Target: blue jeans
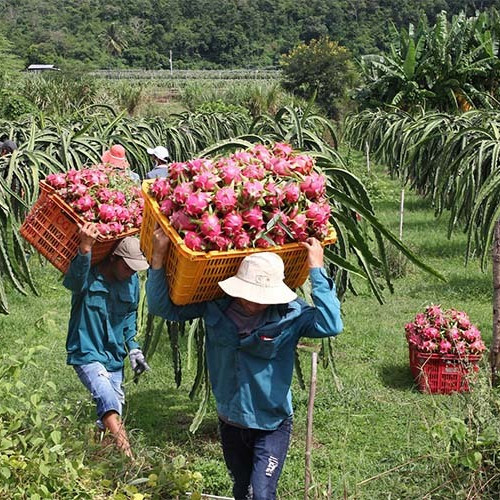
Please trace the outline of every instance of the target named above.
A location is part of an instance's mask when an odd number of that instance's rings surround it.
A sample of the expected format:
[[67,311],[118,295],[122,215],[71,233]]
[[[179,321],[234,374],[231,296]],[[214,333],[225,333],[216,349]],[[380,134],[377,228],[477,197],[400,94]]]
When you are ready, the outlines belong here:
[[235,500],[272,500],[276,498],[276,491],[279,478],[281,474],[288,449],[292,430],[292,416],[284,420],[276,430],[269,431],[254,429],[245,429],[233,426],[219,419],[219,427],[224,457],[227,466],[234,482],[233,493]]
[[81,381],[90,392],[97,406],[97,413],[98,419],[96,423],[100,428],[104,430],[104,426],[101,419],[108,411],[115,411],[121,416],[125,397],[122,387],[123,375],[123,370],[109,372],[100,362],[95,362],[83,365],[72,365]]

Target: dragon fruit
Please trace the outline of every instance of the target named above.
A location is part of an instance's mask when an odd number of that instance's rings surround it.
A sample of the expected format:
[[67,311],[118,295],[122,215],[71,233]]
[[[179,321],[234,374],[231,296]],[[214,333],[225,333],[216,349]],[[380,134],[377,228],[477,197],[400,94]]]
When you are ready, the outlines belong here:
[[409,344],[415,347],[418,351],[430,353],[459,355],[478,354],[483,352],[486,348],[478,328],[472,324],[466,313],[453,309],[443,310],[439,305],[429,305],[423,313],[418,313],[415,317],[414,321],[405,325],[405,333]]
[[208,240],[213,242],[222,232],[222,229],[220,221],[217,215],[206,212],[201,216],[200,231]]
[[[160,211],[177,231],[191,250],[199,251],[224,250],[281,245],[304,240],[311,236],[322,239],[328,236],[331,230],[331,209],[325,198],[326,188],[326,177],[315,170],[313,158],[303,154],[295,154],[289,144],[279,143],[269,147],[258,143],[247,151],[238,151],[230,155],[216,159],[197,158],[186,162],[173,163],[169,167],[169,178],[156,180],[150,184],[150,193],[159,204]],[[198,234],[200,240],[190,233]]]
[[[118,235],[133,228],[137,228],[141,225],[144,201],[138,188],[130,177],[123,175],[123,170],[119,171],[109,166],[100,164],[78,170],[72,169],[65,173],[51,174],[46,177],[45,182],[53,188],[58,196],[72,207],[82,220],[95,223],[100,234],[106,236],[113,236]],[[166,183],[162,185],[158,183],[155,187],[155,198],[164,199],[169,195],[170,185]]]
[[188,215],[195,216],[202,214],[206,210],[211,199],[211,195],[209,193],[200,191],[193,193],[189,194],[185,202],[185,210]]

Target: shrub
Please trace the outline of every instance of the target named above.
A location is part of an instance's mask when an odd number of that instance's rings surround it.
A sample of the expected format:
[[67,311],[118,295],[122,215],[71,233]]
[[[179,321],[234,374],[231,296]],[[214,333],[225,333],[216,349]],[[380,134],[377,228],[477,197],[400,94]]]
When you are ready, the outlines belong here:
[[281,63],[283,77],[282,84],[285,89],[292,91],[302,97],[309,98],[316,94],[317,101],[335,118],[339,118],[342,109],[346,104],[348,89],[353,87],[356,80],[356,75],[349,51],[327,37],[323,37],[318,40],[313,40],[308,44],[300,44],[289,53],[283,56]]
[[[76,498],[80,499],[111,498],[116,500],[134,498],[172,498],[191,490],[193,499],[200,499],[202,475],[189,469],[183,456],[179,456],[172,459],[155,450],[147,460],[143,457],[135,462],[130,462],[112,446],[104,449],[88,443],[87,428],[82,427],[73,415],[74,409],[57,397],[57,386],[50,380],[48,372],[40,370],[36,360],[46,348],[41,346],[25,349],[19,341],[19,347],[16,355],[4,355],[0,360],[0,392],[2,400],[0,407],[0,498],[19,499],[39,499],[43,498],[58,499]],[[28,372],[37,370],[37,385],[25,383]]]

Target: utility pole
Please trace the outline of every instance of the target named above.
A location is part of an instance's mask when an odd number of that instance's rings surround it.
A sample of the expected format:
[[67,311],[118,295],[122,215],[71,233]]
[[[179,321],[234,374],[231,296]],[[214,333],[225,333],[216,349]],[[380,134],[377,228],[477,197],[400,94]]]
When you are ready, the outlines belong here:
[[173,72],[172,55],[172,50],[170,50],[169,53],[169,59],[170,69],[170,73],[171,77],[173,76]]

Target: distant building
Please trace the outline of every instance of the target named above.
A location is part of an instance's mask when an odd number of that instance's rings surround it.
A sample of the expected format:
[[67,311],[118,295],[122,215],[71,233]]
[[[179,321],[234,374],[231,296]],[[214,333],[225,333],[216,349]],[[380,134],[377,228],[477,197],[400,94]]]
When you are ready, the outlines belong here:
[[61,70],[54,65],[52,64],[30,64],[26,69],[26,71],[32,72],[53,71],[59,71]]

